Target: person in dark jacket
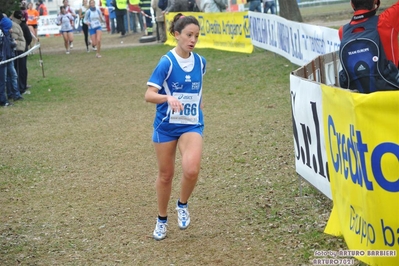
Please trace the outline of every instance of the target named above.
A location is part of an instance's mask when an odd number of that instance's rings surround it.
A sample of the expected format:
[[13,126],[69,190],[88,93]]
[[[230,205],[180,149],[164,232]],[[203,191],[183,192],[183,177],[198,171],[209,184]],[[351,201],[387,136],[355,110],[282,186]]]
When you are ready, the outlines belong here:
[[[22,11],[18,10],[13,13],[13,17],[12,20],[20,25],[21,29],[22,29],[25,40],[25,47],[22,49],[17,49],[17,55],[20,55],[27,51],[32,41],[32,36],[29,29],[27,25]],[[19,88],[21,94],[25,93],[27,89],[27,80],[28,76],[27,63],[27,56],[23,56],[15,60],[15,65],[14,65],[18,74],[18,78]]]
[[24,100],[20,93],[19,86],[19,80],[17,71],[15,66],[16,62],[17,51],[25,50],[26,44],[22,30],[18,23],[12,21],[12,26],[10,30],[11,38],[15,42],[15,46],[13,50],[13,57],[12,55],[13,60],[7,63],[7,80],[6,82],[7,94],[9,101],[11,98],[14,102],[20,100]]
[[121,33],[121,37],[125,37],[126,31],[124,21],[124,17],[126,16],[127,12],[127,0],[113,0],[111,3],[111,5],[115,7],[115,12],[117,24],[117,32],[120,33]]
[[12,22],[8,17],[4,16],[1,10],[0,11],[0,41],[1,39],[0,46],[0,106],[6,107],[9,106],[13,105],[13,104],[9,102],[6,93],[6,84],[7,68],[7,64],[3,62],[7,60],[3,47],[3,38],[4,40],[6,34],[10,34],[10,30],[12,26]]

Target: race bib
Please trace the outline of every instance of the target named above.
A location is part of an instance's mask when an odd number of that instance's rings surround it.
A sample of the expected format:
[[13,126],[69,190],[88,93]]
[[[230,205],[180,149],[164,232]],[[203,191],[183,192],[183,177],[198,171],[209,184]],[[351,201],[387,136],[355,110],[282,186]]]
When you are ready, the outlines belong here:
[[92,21],[90,24],[93,30],[94,29],[100,27],[101,27],[101,25],[100,21],[96,20],[97,21]]
[[176,124],[198,124],[199,116],[199,105],[200,97],[198,94],[188,93],[173,93],[173,96],[179,100],[182,104],[183,106],[183,110],[179,112],[174,112],[172,111],[170,116],[169,123]]

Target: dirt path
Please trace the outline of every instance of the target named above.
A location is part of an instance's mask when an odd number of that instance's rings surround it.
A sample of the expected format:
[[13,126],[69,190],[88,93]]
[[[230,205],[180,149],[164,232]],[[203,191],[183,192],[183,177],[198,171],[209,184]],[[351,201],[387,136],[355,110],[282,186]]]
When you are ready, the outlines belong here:
[[[124,37],[122,37],[118,34],[109,34],[103,31],[102,40],[102,49],[106,49],[128,47],[146,45],[163,45],[157,41],[145,43],[140,43],[140,39],[144,35],[141,33],[129,33]],[[41,37],[40,40],[42,52],[47,53],[55,53],[62,52],[66,49],[63,46],[63,40],[61,36],[51,36],[49,37]],[[81,52],[86,50],[83,33],[74,33],[74,47],[72,53],[75,51]]]

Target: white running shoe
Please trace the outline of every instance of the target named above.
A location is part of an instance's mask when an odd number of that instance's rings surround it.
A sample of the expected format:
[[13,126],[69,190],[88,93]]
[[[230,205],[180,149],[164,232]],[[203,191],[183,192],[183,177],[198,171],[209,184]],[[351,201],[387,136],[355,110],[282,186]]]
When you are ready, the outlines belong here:
[[70,42],[70,49],[74,48],[73,47],[73,42]]
[[179,207],[177,203],[176,211],[177,209],[178,219],[178,225],[181,230],[185,229],[189,226],[190,222],[190,215],[188,209],[188,204],[184,207]]
[[167,222],[162,222],[161,220],[157,219],[157,221],[153,234],[153,238],[156,240],[164,240],[162,239],[166,238],[167,228],[168,225]]
[[92,46],[93,51],[97,51],[97,47],[96,46]]
[[71,53],[69,52],[71,51],[67,50],[66,53],[68,55]]

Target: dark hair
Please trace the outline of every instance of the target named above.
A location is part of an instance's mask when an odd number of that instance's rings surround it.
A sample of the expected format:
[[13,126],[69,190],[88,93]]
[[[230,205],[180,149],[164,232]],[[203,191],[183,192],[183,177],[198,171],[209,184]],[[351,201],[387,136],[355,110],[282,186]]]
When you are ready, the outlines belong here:
[[18,10],[16,10],[15,12],[14,10],[13,17],[17,19],[22,20],[22,19],[25,20],[23,16],[22,11]]
[[353,5],[355,10],[363,9],[370,10],[374,9],[375,5],[374,4],[374,0],[351,0],[351,1]]
[[175,31],[181,33],[181,32],[187,25],[191,24],[198,25],[196,26],[200,27],[198,20],[193,16],[185,16],[181,13],[178,13],[174,18],[170,26],[169,30],[170,34],[174,36]]
[[60,11],[61,13],[63,9],[66,10],[65,6],[60,6]]

